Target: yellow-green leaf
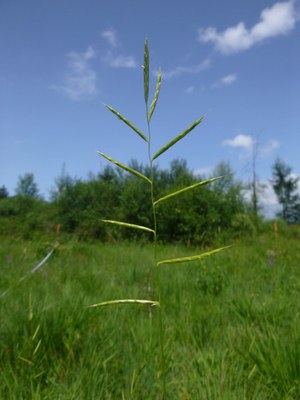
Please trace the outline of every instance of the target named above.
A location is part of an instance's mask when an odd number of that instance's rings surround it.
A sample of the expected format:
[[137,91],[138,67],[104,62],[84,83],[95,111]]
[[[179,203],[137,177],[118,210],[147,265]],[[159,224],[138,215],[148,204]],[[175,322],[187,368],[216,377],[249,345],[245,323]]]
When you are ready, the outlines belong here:
[[151,118],[156,106],[157,101],[159,96],[161,84],[161,80],[162,76],[161,71],[159,70],[157,78],[157,80],[155,92],[153,100],[150,106],[150,110],[148,116],[148,117],[149,122]]
[[223,177],[214,177],[216,178],[211,178],[197,183],[179,190],[175,192],[169,194],[159,199],[154,202],[154,205],[156,205],[164,201],[168,200],[173,197],[181,194],[187,191],[192,190],[198,187],[203,185],[208,184],[222,178]]
[[39,348],[41,344],[42,340],[43,339],[40,339],[37,344],[37,345],[34,350],[33,353],[33,357],[35,355]]
[[132,129],[144,140],[147,142],[148,142],[148,140],[144,134],[134,125],[127,119],[121,114],[116,110],[108,105],[105,104],[105,108],[106,107],[120,119]]
[[111,220],[101,219],[102,222],[118,225],[124,227],[130,228],[143,230],[148,232],[155,233],[153,229],[144,226],[128,223],[119,221]]
[[180,263],[191,262],[200,260],[204,258],[220,252],[232,246],[225,246],[227,247],[223,247],[197,255],[184,257],[180,258],[169,259],[163,260],[157,262],[157,266],[168,264]]
[[163,153],[180,140],[184,137],[191,131],[199,124],[203,121],[204,117],[201,118],[197,120],[192,124],[184,131],[177,136],[168,143],[157,152],[152,158],[153,161],[155,159]]
[[148,103],[149,91],[149,56],[148,41],[146,38],[144,45],[144,63],[143,67],[144,71],[144,96],[146,104]]
[[25,358],[21,356],[18,356],[19,359],[27,363],[32,366],[33,364],[34,366],[34,362],[32,362],[32,361]]
[[146,176],[130,167],[123,164],[113,159],[109,156],[104,153],[98,151],[98,155],[99,154],[106,159],[119,167],[132,174],[148,182],[149,183],[151,183],[151,180],[147,177]]
[[110,305],[114,305],[130,303],[155,306],[160,306],[160,303],[157,301],[148,300],[130,299],[121,299],[119,300],[114,300],[98,303],[88,306],[89,308],[94,307],[100,307]]

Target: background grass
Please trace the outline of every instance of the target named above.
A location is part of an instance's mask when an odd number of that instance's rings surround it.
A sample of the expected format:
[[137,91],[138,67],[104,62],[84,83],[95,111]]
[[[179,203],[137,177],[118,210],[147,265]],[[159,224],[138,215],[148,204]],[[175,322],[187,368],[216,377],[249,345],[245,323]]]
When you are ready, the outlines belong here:
[[[10,291],[0,299],[0,399],[159,399],[161,391],[157,374],[159,362],[158,320],[156,307],[122,305],[93,309],[86,306],[102,301],[120,298],[153,298],[155,294],[152,284],[151,270],[153,263],[153,246],[125,242],[110,244],[76,242],[70,239],[61,239],[61,245],[41,269],[17,285],[18,280],[27,273],[46,255],[52,244],[44,240],[31,242],[1,238],[0,258],[1,264],[0,294],[10,287]],[[300,387],[299,291],[300,285],[298,238],[279,236],[276,242],[273,236],[263,235],[250,241],[236,242],[231,249],[197,263],[162,266],[162,293],[164,309],[167,368],[167,391],[169,399],[281,399],[299,399]],[[160,246],[159,252],[163,259],[200,253],[198,249],[191,249],[181,246]]]

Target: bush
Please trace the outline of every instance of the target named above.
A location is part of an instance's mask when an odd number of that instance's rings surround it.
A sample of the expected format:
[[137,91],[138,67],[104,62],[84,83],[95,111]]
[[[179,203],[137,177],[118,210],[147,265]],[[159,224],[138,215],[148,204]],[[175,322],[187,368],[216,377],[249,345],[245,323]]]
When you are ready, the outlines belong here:
[[234,214],[231,225],[232,231],[234,237],[242,237],[240,236],[247,237],[253,237],[256,232],[256,229],[249,215],[240,213],[239,213],[235,215]]

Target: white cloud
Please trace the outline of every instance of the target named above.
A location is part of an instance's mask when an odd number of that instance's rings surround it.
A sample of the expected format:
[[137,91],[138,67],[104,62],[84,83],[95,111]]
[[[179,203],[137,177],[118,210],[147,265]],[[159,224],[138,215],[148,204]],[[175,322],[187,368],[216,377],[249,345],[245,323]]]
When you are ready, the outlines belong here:
[[191,85],[192,86],[187,87],[186,92],[187,94],[192,95],[194,93],[195,87]]
[[259,194],[259,198],[260,204],[264,207],[269,206],[273,206],[278,205],[278,202],[277,197],[270,182],[268,181],[259,182],[261,183],[260,193]]
[[225,85],[229,85],[233,83],[237,80],[237,78],[236,74],[231,74],[227,75],[221,78],[220,82]]
[[223,32],[219,32],[213,27],[198,30],[198,40],[205,43],[212,42],[217,50],[223,54],[230,54],[249,49],[254,45],[270,38],[286,34],[293,29],[298,19],[296,11],[294,7],[294,0],[290,0],[288,1],[275,3],[272,7],[264,9],[260,15],[260,20],[250,29],[246,29],[244,22],[240,22],[236,25],[228,28]]
[[259,200],[259,204],[265,217],[269,219],[273,219],[276,218],[276,213],[280,210],[280,206],[276,195],[270,182],[268,181],[262,181],[261,184],[261,188],[260,188],[258,200]]
[[[133,68],[137,67],[137,63],[134,57],[132,56],[126,56],[118,54],[116,56],[112,51],[108,51],[105,57],[102,58],[103,61],[111,67],[116,68]],[[111,47],[116,47],[119,45],[119,41],[116,33],[113,29],[109,29],[102,32],[101,35],[108,43]]]
[[102,32],[101,35],[109,44],[109,45],[113,47],[117,47],[118,45],[118,41],[117,36],[115,31],[111,29],[109,29]]
[[137,67],[137,63],[134,57],[132,56],[128,56],[118,55],[114,56],[111,52],[108,52],[106,56],[102,60],[107,63],[110,66],[114,68],[135,68]]
[[[266,218],[271,219],[275,218],[277,212],[280,208],[276,195],[274,191],[271,183],[267,180],[263,180],[258,182],[257,183],[257,191],[259,207],[261,209],[262,213]],[[252,189],[248,188],[243,191],[243,195],[245,200],[249,203],[251,203],[253,194]]]
[[272,152],[278,148],[280,144],[279,143],[277,140],[270,140],[266,145],[260,148],[258,148],[259,152],[259,155],[262,157],[268,157]]
[[97,78],[96,72],[91,68],[90,64],[90,60],[94,58],[96,54],[93,48],[90,45],[84,53],[72,52],[67,55],[69,59],[68,64],[68,72],[66,76],[62,85],[53,85],[52,88],[61,92],[67,95],[71,100],[75,101],[79,101],[94,96],[97,92],[96,82]]
[[204,61],[199,64],[192,66],[188,67],[184,66],[178,66],[173,69],[169,71],[163,71],[162,74],[164,79],[170,79],[177,76],[184,74],[195,74],[200,73],[200,72],[209,68],[211,64],[210,59],[205,59]]
[[237,79],[237,75],[235,74],[228,74],[220,79],[211,86],[214,88],[218,88],[224,86],[228,86],[234,83]]
[[257,139],[250,135],[238,134],[232,139],[224,140],[222,144],[229,147],[234,148],[242,150],[239,155],[239,158],[243,159],[245,158],[257,156],[261,158],[265,158],[271,155],[279,146],[279,142],[276,140],[270,140],[265,144],[261,146]]
[[245,149],[252,149],[253,146],[255,142],[252,136],[240,134],[239,134],[232,139],[228,139],[223,141],[223,145],[237,148],[237,147]]

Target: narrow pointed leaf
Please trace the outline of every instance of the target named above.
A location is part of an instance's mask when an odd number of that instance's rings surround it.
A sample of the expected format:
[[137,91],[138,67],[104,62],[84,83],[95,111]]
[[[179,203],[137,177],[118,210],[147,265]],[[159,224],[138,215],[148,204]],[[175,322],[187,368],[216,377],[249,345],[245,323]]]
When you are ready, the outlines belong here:
[[225,247],[220,248],[210,251],[206,252],[201,254],[179,258],[170,259],[162,260],[157,262],[157,266],[168,264],[182,263],[189,262],[197,261],[212,255],[220,252],[232,246],[227,246]]
[[27,363],[32,366],[33,364],[34,366],[34,362],[32,362],[32,361],[25,358],[21,356],[18,356],[19,359]]
[[148,41],[146,38],[144,46],[144,63],[143,67],[144,71],[144,96],[146,104],[148,103],[149,91],[149,56]]
[[184,131],[178,135],[178,136],[173,139],[158,151],[152,158],[152,160],[156,159],[158,157],[184,137],[191,131],[199,124],[203,121],[204,117],[201,117],[201,118],[197,120],[192,124]]
[[124,227],[130,228],[143,230],[148,232],[155,233],[153,229],[143,226],[129,223],[118,221],[113,220],[109,220],[101,219],[102,222],[118,225]]
[[160,303],[157,301],[148,300],[130,299],[119,299],[121,300],[117,300],[107,301],[95,304],[88,306],[88,308],[96,307],[100,307],[104,306],[113,305],[123,304],[130,303],[155,306],[160,306]]
[[222,178],[223,177],[214,177],[216,178],[211,178],[197,183],[179,190],[175,192],[169,194],[159,199],[154,202],[154,205],[156,205],[164,201],[168,200],[173,197],[181,194],[187,191],[192,190],[203,185],[208,184]]
[[107,155],[101,152],[98,152],[98,154],[119,167],[132,174],[148,182],[149,183],[151,183],[151,180],[147,177],[139,172],[113,159]]
[[147,142],[148,142],[148,140],[144,134],[134,125],[127,119],[121,114],[116,110],[108,105],[105,104],[106,109],[107,108],[113,113],[126,124],[138,134],[141,138]]
[[148,119],[150,122],[150,120],[155,109],[156,105],[159,96],[161,84],[162,75],[160,70],[158,73],[156,87],[155,91],[154,98],[150,106],[150,110],[149,112]]

